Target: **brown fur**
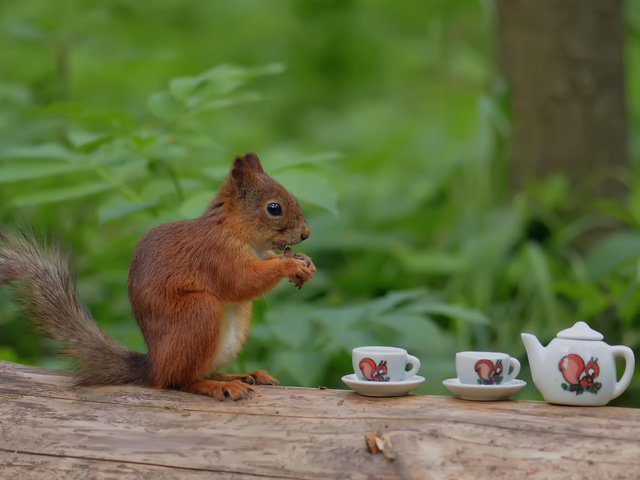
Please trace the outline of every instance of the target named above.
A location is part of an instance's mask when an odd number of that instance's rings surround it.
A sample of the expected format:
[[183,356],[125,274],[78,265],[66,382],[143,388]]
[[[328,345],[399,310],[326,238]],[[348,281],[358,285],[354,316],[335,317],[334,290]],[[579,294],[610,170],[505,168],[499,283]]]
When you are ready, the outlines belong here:
[[[283,187],[265,174],[256,154],[249,153],[234,160],[229,177],[201,217],[162,225],[151,230],[139,242],[130,267],[128,290],[133,311],[148,346],[146,355],[131,352],[101,332],[78,298],[66,263],[55,248],[41,246],[28,236],[0,236],[0,283],[18,279],[23,304],[32,315],[37,325],[48,335],[65,343],[65,353],[79,360],[78,383],[85,384],[137,383],[210,395],[218,399],[244,397],[252,391],[250,384],[273,384],[277,381],[263,370],[242,374],[217,374],[217,370],[236,356],[248,336],[251,313],[251,300],[270,290],[285,276],[299,287],[311,278],[316,268],[307,256],[276,257],[270,249],[298,243],[311,234],[297,202]],[[272,217],[267,213],[266,204],[276,202],[282,206],[283,216]]]

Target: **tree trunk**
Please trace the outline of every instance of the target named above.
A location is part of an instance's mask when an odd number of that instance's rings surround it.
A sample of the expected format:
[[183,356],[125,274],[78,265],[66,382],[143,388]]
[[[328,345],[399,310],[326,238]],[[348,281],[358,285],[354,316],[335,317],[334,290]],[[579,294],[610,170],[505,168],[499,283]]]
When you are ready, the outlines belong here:
[[581,193],[619,196],[624,190],[619,178],[628,160],[627,127],[625,105],[623,59],[623,29],[621,0],[497,0],[499,19],[499,51],[503,72],[510,86],[515,127],[511,147],[513,166],[512,186],[516,189],[522,188],[531,177],[543,178],[555,173],[564,173]]

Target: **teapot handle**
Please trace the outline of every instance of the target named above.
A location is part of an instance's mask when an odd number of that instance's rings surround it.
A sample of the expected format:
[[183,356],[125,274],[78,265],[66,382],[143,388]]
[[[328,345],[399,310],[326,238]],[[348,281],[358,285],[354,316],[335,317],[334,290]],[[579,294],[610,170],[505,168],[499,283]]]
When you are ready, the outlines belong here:
[[620,381],[617,382],[614,388],[612,399],[617,397],[623,393],[629,385],[633,376],[635,361],[633,352],[628,346],[612,346],[611,350],[614,357],[623,357],[625,361],[625,369]]

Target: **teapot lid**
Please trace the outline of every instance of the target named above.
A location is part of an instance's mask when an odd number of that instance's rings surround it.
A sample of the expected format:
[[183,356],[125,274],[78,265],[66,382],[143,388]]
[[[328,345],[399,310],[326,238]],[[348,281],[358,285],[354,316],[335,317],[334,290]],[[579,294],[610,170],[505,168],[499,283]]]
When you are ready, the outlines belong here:
[[558,332],[557,337],[559,338],[581,340],[603,340],[603,335],[599,332],[592,329],[583,321],[578,321],[571,327]]

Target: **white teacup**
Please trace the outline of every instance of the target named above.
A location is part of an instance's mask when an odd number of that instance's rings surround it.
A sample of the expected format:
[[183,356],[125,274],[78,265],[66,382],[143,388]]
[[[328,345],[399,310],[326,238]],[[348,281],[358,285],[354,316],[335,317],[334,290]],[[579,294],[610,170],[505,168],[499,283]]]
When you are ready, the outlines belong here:
[[[414,356],[408,354],[406,350],[394,347],[374,346],[355,347],[352,352],[352,362],[354,371],[358,379],[362,381],[384,382],[393,381],[401,381],[410,378],[416,374],[420,367],[420,360]],[[408,371],[406,369],[407,363],[413,367]]]
[[493,352],[472,351],[456,352],[456,370],[459,381],[465,384],[495,385],[504,384],[509,382],[516,378],[520,371],[520,364],[518,360],[505,353]]

